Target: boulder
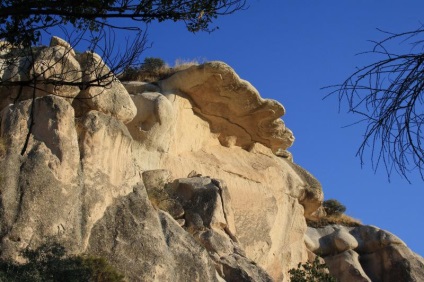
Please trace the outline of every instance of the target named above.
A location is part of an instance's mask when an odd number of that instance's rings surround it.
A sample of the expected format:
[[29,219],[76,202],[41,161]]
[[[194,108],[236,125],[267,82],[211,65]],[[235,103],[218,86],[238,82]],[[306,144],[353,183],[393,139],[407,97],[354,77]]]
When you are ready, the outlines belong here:
[[143,181],[150,201],[152,205],[170,214],[174,219],[179,220],[183,218],[185,212],[178,200],[172,198],[169,194],[165,189],[165,185],[172,181],[171,173],[167,170],[159,169],[161,170],[154,170],[144,171],[142,174]]
[[71,104],[73,100],[79,93],[82,74],[80,64],[76,59],[73,52],[69,51],[71,47],[65,47],[61,45],[53,45],[53,46],[42,49],[35,58],[33,65],[30,71],[30,75],[37,87],[37,92],[36,96],[42,96],[51,94],[65,98],[69,98],[68,100]]
[[407,247],[399,238],[388,232],[373,226],[368,226],[348,227],[336,225],[330,225],[322,228],[316,228],[308,227],[305,238],[306,244],[314,253],[323,256],[329,268],[331,274],[340,281],[422,281],[424,278],[424,259],[411,251]]
[[137,114],[133,120],[127,124],[127,126],[133,138],[141,143],[143,147],[150,151],[168,152],[169,150],[170,141],[173,137],[175,129],[175,113],[171,102],[163,94],[155,92],[146,92],[136,95],[130,95],[137,109]]
[[76,54],[72,46],[66,41],[56,36],[52,36],[50,43],[50,47],[59,46],[60,46],[64,47],[67,52],[69,52],[69,56],[70,55],[74,57],[76,56]]
[[214,262],[217,273],[226,281],[272,281],[272,278],[259,266],[255,262],[248,258],[238,243],[234,222],[234,218],[231,206],[231,199],[228,189],[223,181],[200,176],[197,176],[189,178],[177,179],[168,188],[171,195],[180,202],[184,209],[185,213],[184,217],[185,221],[184,227],[201,245],[205,247]]
[[362,268],[360,261],[359,254],[350,249],[343,252],[337,254],[333,256],[328,256],[325,258],[325,262],[330,272],[333,277],[337,278],[338,281],[355,282],[366,282],[377,281],[370,279]]
[[[75,53],[69,43],[57,37],[53,37],[51,41],[50,47],[36,47],[32,49],[26,49],[14,47],[8,52],[0,56],[0,77],[2,81],[2,85],[0,89],[0,95],[1,99],[0,110],[9,104],[35,97],[39,97],[52,94],[58,96],[68,98],[69,103],[79,94],[82,73],[79,62],[75,58]],[[17,84],[19,81],[21,85]]]
[[0,86],[0,111],[9,105],[19,101],[31,98],[36,90],[33,87],[25,86],[20,87],[13,84],[22,81],[29,81],[29,74],[32,63],[32,56],[26,53],[22,53],[14,55],[10,58],[4,58],[0,56],[0,77],[2,82]]
[[83,85],[81,90],[74,103],[74,106],[77,110],[78,115],[82,115],[91,110],[95,110],[112,116],[125,123],[130,122],[135,116],[137,112],[137,109],[127,91],[120,81],[116,77],[98,54],[86,51],[88,52],[77,55],[76,59],[80,63],[83,74],[82,81]]
[[361,265],[364,270],[372,281],[386,281],[390,282],[401,281],[423,281],[424,277],[424,259],[410,250],[406,245],[399,245],[395,244],[386,246],[374,251],[375,252],[361,254],[360,259]]
[[123,273],[129,281],[217,281],[216,273],[207,251],[196,242],[191,235],[184,231],[168,214],[156,211],[149,202],[146,191],[140,183],[129,195],[115,199],[107,209],[103,218],[96,223],[92,231],[87,252],[99,256],[105,257]]

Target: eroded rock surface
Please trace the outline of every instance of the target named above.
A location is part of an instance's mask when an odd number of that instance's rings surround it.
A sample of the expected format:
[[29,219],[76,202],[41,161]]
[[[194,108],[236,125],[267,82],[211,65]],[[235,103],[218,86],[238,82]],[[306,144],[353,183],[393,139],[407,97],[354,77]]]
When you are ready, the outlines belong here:
[[424,281],[424,259],[410,250],[399,238],[388,232],[373,226],[368,226],[348,227],[336,225],[330,225],[322,228],[316,228],[308,227],[305,239],[307,247],[312,251],[324,258],[330,270],[330,273],[340,281]]
[[241,147],[249,147],[255,142],[261,143],[275,151],[279,149],[285,150],[292,145],[294,138],[292,133],[280,118],[285,112],[284,108],[278,101],[261,98],[257,90],[248,82],[239,78],[232,68],[221,62],[210,62],[199,66],[194,66],[182,71],[178,72],[169,78],[160,82],[160,86],[165,93],[170,92],[180,91],[189,96],[193,103],[193,110],[211,123],[212,132],[220,134],[220,142],[225,145],[229,142]]
[[150,203],[145,190],[143,186],[136,186],[133,192],[124,197],[118,198],[109,206],[103,218],[96,223],[93,229],[87,252],[105,257],[122,271],[129,281],[217,281],[216,273],[207,251],[197,243],[191,235],[186,232],[166,213],[155,210]]
[[[86,51],[86,52],[76,56],[81,65],[82,77],[83,86],[75,100],[74,105],[78,110],[79,115],[84,114],[91,110],[99,111],[112,116],[125,123],[129,122],[135,117],[137,110],[133,102],[125,88],[119,80],[114,75],[106,64],[98,54]],[[85,88],[84,84],[91,85],[91,86]]]
[[[397,237],[374,227],[346,227],[328,226],[322,229],[307,228],[305,219],[317,217],[323,198],[322,185],[307,171],[293,162],[291,155],[286,149],[293,143],[293,135],[280,118],[284,113],[284,107],[276,101],[263,99],[249,83],[239,78],[229,66],[220,62],[213,62],[183,70],[156,84],[133,82],[121,84],[98,55],[88,52],[77,55],[69,44],[59,38],[53,38],[51,46],[39,48],[34,62],[23,55],[1,69],[0,76],[8,81],[24,81],[38,75],[37,93],[33,87],[16,88],[0,87],[0,209],[0,252],[2,258],[20,260],[20,250],[27,248],[36,248],[52,237],[75,254],[85,253],[103,256],[123,273],[129,281],[288,281],[288,270],[314,257],[312,252],[323,255],[333,274],[344,281],[422,281],[422,259],[410,251]],[[0,66],[4,66],[6,57],[20,49],[14,46],[1,50]],[[78,84],[55,85],[48,82],[57,78]],[[88,84],[100,76],[103,84],[95,86]],[[63,58],[64,65],[52,64]]]

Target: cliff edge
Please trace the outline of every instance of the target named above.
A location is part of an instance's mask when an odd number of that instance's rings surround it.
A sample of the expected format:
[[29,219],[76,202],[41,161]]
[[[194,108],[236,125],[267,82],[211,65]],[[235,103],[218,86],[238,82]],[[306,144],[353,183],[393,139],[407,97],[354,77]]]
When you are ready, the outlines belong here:
[[[294,141],[294,137],[281,118],[285,113],[284,107],[277,101],[262,98],[250,83],[239,78],[231,67],[221,62],[211,62],[188,68],[154,84],[139,82],[121,82],[114,76],[105,76],[102,86],[77,87],[75,83],[90,82],[95,74],[107,74],[109,69],[98,55],[88,52],[77,55],[66,42],[53,38],[51,46],[41,48],[35,56],[19,58],[14,66],[8,65],[7,53],[0,55],[1,79],[18,81],[35,76],[34,85],[0,87],[0,136],[3,146],[0,156],[0,258],[21,261],[21,251],[27,248],[34,249],[53,238],[74,254],[90,254],[104,257],[131,281],[288,281],[288,270],[318,255],[324,257],[332,274],[343,281],[395,281],[393,277],[402,277],[408,281],[424,281],[423,259],[408,249],[400,239],[374,227],[364,226],[353,228],[331,225],[321,228],[308,227],[305,221],[319,218],[322,213],[323,192],[318,180],[303,168],[293,162],[287,150]],[[51,79],[58,79],[72,83],[51,87]]]

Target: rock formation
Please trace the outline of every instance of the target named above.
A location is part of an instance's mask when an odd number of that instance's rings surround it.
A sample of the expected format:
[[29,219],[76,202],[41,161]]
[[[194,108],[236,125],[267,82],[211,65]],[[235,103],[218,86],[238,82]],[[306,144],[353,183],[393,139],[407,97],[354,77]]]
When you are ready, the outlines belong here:
[[334,225],[330,225],[322,228],[315,228],[309,227],[306,233],[305,240],[308,249],[323,257],[330,270],[330,273],[340,281],[421,281],[424,276],[424,259],[408,249],[404,242],[394,235],[388,232],[373,226],[365,226],[349,227]]
[[[62,244],[74,254],[86,253],[104,257],[131,281],[288,281],[288,270],[318,255],[324,258],[332,274],[343,281],[424,281],[423,259],[408,249],[402,241],[389,233],[371,226],[347,227],[332,225],[321,228],[307,227],[306,220],[320,217],[323,194],[321,185],[310,173],[293,162],[287,150],[294,141],[293,135],[280,118],[286,112],[278,101],[262,99],[254,87],[242,79],[227,65],[221,62],[212,62],[180,71],[154,85],[140,82],[119,82],[98,55],[91,53],[75,54],[69,44],[55,37],[50,46],[42,48],[30,59],[26,56],[16,58],[16,64],[7,65],[6,57],[16,50],[0,53],[1,81],[31,81],[24,87],[5,84],[0,87],[0,194],[0,252],[3,259],[21,260],[20,251],[26,248],[35,248],[52,238]],[[101,85],[90,85],[97,78]],[[70,82],[61,85],[52,80]]]

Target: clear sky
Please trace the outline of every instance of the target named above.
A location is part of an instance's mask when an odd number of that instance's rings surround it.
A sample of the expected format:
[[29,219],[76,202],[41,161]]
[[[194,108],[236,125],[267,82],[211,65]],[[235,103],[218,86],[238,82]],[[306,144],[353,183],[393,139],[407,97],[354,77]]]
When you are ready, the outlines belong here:
[[[312,173],[322,184],[326,199],[335,198],[346,206],[348,215],[360,219],[363,223],[377,226],[398,236],[415,252],[424,255],[424,244],[422,238],[424,227],[419,215],[424,215],[424,192],[423,181],[418,177],[411,177],[412,185],[397,175],[392,175],[390,184],[384,170],[373,173],[370,159],[365,159],[365,164],[361,169],[360,160],[355,155],[363,136],[365,124],[346,127],[360,118],[346,113],[347,109],[342,107],[339,114],[337,97],[322,98],[329,92],[320,88],[340,83],[357,68],[371,62],[372,57],[355,55],[361,52],[370,50],[373,46],[369,41],[385,38],[378,28],[393,32],[409,31],[418,28],[423,21],[424,1],[420,0],[397,1],[391,0],[326,0],[322,1],[304,0],[248,0],[250,7],[246,10],[219,19],[216,23],[220,29],[212,33],[188,33],[182,24],[169,23],[153,24],[149,27],[149,39],[154,45],[143,54],[147,57],[159,57],[172,65],[176,59],[206,61],[217,60],[223,61],[233,67],[240,77],[249,81],[258,89],[262,97],[276,99],[284,105],[287,113],[283,118],[286,124],[294,133],[296,141],[290,149],[296,162]],[[126,35],[118,33],[118,37]]]
[[145,56],[162,58],[172,65],[176,59],[222,60],[232,66],[241,77],[251,82],[260,92],[262,97],[276,99],[284,105],[287,112],[283,119],[297,138],[290,150],[294,156],[294,160],[315,175],[322,184],[326,199],[335,198],[347,206],[347,214],[359,219],[365,224],[374,225],[387,230],[398,236],[415,252],[424,255],[424,244],[422,238],[424,227],[420,218],[424,213],[424,192],[423,181],[416,176],[411,184],[395,174],[389,182],[383,169],[374,174],[369,159],[362,168],[355,154],[362,139],[364,125],[342,128],[357,120],[356,116],[349,114],[342,108],[339,114],[336,96],[322,101],[327,92],[319,89],[325,86],[339,83],[358,67],[370,61],[371,57],[355,55],[360,52],[371,50],[372,44],[368,41],[384,38],[377,28],[398,32],[416,29],[423,20],[424,0],[399,1],[345,0],[308,1],[304,0],[249,0],[250,9],[217,20],[220,29],[210,34],[206,33],[192,34],[184,30],[182,25],[172,23],[153,25],[149,28],[149,38],[153,43],[152,48],[145,52]]

